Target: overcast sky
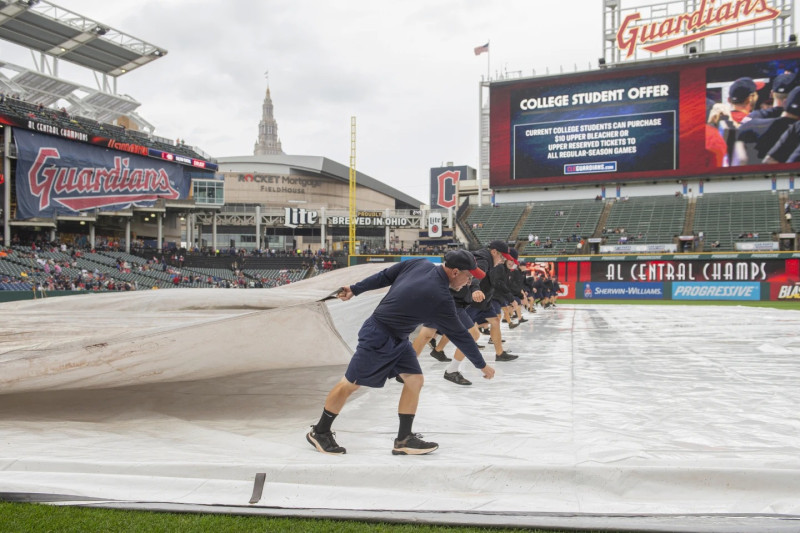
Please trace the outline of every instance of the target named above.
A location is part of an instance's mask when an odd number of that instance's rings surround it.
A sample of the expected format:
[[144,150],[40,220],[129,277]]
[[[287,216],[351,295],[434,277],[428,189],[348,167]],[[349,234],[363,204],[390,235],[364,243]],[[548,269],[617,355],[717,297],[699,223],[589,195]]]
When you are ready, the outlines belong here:
[[[266,70],[283,148],[287,154],[323,156],[349,166],[350,150],[350,116],[357,116],[357,169],[427,203],[430,168],[449,163],[478,167],[478,84],[487,73],[487,59],[492,77],[565,72],[595,68],[602,53],[602,0],[572,0],[565,2],[522,0],[405,0],[399,3],[382,0],[167,0],[55,0],[55,4],[168,50],[163,58],[118,78],[118,91],[142,102],[137,112],[154,126],[156,134],[172,139],[181,138],[214,157],[252,154],[267,83]],[[32,68],[31,56],[0,40],[0,58]],[[62,61],[59,75],[94,87],[93,77],[83,77]],[[472,49],[489,41],[491,53],[475,56]]]

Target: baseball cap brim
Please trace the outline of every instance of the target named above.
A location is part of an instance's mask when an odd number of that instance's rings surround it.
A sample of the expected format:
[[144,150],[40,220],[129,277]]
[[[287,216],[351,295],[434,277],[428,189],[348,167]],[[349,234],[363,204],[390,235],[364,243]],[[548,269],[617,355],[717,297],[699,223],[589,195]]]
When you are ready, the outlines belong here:
[[510,260],[511,261],[516,262],[516,261],[513,256],[509,255],[511,254],[501,252],[501,253],[506,260]]
[[484,278],[486,274],[481,268],[470,269],[469,271],[472,276],[477,279],[482,279]]

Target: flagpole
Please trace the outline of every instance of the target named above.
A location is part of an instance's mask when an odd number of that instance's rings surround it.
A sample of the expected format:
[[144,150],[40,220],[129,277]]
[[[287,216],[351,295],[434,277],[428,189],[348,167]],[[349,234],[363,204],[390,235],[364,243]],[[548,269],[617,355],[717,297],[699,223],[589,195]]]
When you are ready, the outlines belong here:
[[490,42],[491,41],[487,40],[487,82],[490,81],[490,59],[491,49]]

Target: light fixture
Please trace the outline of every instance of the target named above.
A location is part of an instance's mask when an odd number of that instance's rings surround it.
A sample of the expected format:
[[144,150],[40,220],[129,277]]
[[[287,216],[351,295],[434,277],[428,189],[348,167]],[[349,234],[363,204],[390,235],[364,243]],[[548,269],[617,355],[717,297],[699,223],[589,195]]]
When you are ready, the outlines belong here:
[[697,53],[697,48],[694,46],[690,46],[689,49],[689,54],[692,55]]
[[795,34],[790,34],[788,38],[788,41],[790,45],[796,45],[797,43],[797,35]]
[[606,61],[604,57],[600,57],[598,60],[598,64],[599,68],[604,68],[606,64]]

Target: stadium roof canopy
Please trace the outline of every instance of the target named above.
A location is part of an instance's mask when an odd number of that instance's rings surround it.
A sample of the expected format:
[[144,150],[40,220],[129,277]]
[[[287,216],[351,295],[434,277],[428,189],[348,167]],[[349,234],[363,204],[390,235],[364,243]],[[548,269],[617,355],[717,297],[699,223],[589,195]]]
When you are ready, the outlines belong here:
[[129,96],[108,93],[59,78],[31,70],[15,64],[0,61],[0,92],[8,94],[17,94],[26,101],[33,104],[41,104],[47,107],[54,107],[62,100],[69,102],[68,112],[76,114],[103,122],[113,122],[118,116],[131,114],[142,104]]
[[104,74],[116,77],[164,56],[167,52],[163,49],[88,18],[50,3],[44,0],[0,0],[0,39],[37,51],[57,59],[61,59]]

